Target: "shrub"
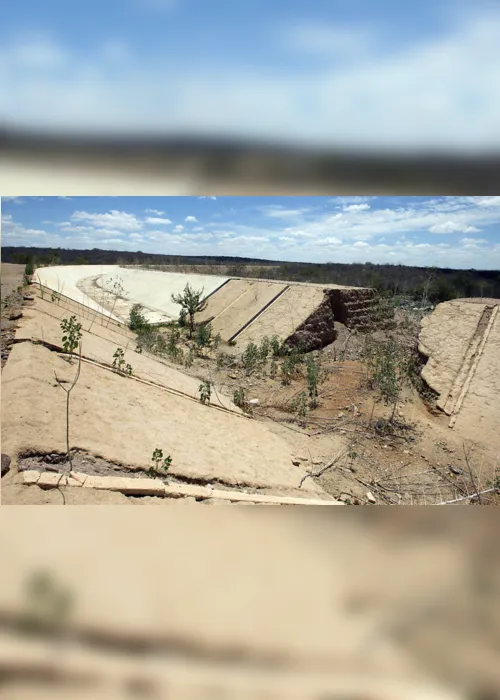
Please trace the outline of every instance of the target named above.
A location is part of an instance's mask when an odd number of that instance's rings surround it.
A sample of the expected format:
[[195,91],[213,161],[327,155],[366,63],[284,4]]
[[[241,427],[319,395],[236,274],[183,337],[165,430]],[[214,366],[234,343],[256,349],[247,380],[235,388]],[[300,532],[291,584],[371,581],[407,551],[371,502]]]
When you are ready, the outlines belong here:
[[139,332],[144,329],[149,325],[143,313],[143,308],[141,304],[138,303],[133,305],[129,313],[129,328],[135,332]]
[[312,408],[316,407],[318,394],[319,370],[318,364],[312,355],[308,355],[306,363],[306,367],[308,390],[310,401],[310,407]]
[[216,350],[222,343],[222,338],[220,334],[221,333],[217,333],[214,338],[213,341],[213,345]]
[[69,319],[63,319],[60,324],[63,334],[62,339],[63,351],[70,354],[70,359],[72,359],[73,352],[77,348],[82,335],[81,331],[82,325],[77,322],[76,316],[72,315]]
[[208,322],[208,324],[203,324],[198,327],[196,332],[195,341],[199,348],[207,347],[210,345],[212,329],[211,331],[211,326]]
[[26,261],[24,273],[25,277],[30,278],[33,276],[34,272],[34,265],[33,260],[34,259],[30,258]]
[[277,335],[273,335],[270,340],[270,346],[272,354],[273,357],[277,357],[280,355],[281,349],[281,343],[278,336]]
[[194,360],[194,352],[192,348],[190,348],[188,352],[184,361],[184,364],[186,368],[190,368],[193,364]]
[[242,355],[242,364],[248,375],[249,374],[254,371],[258,364],[260,359],[259,350],[255,343],[249,342],[245,350]]
[[271,344],[269,338],[266,336],[264,336],[261,341],[259,348],[259,357],[261,362],[266,362],[270,352],[271,352]]
[[246,393],[244,387],[240,387],[235,390],[233,396],[233,400],[234,404],[240,408],[244,409],[246,406]]
[[392,405],[392,413],[389,419],[390,424],[394,419],[395,412],[403,387],[411,380],[413,357],[410,350],[391,338],[384,341],[378,341],[368,336],[365,341],[365,345],[363,349],[363,358],[367,367],[370,382],[373,388],[377,390],[381,398],[386,405]]
[[199,385],[200,401],[203,404],[210,403],[211,393],[211,381],[205,380]]
[[298,422],[301,424],[305,424],[307,417],[309,407],[308,404],[307,394],[303,390],[292,402],[292,407],[297,414]]

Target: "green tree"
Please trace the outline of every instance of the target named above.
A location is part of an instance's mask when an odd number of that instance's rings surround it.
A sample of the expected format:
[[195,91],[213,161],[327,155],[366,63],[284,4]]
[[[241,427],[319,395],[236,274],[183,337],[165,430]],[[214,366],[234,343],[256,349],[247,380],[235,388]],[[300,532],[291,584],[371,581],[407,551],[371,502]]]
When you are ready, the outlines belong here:
[[195,324],[194,319],[196,313],[200,313],[206,309],[207,303],[203,296],[204,289],[196,290],[191,287],[188,282],[185,287],[183,292],[179,294],[172,293],[171,297],[172,301],[181,306],[181,314],[188,318],[188,326],[189,338],[191,339],[193,335]]

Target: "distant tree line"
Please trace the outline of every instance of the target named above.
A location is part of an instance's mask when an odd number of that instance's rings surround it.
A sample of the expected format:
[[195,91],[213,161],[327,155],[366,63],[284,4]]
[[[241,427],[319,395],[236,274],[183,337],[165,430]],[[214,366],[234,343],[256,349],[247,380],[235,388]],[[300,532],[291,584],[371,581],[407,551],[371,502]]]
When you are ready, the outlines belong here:
[[83,250],[25,247],[3,247],[1,259],[5,262],[25,264],[30,260],[37,266],[65,264],[110,264],[155,266],[168,265],[193,265],[210,267],[224,265],[227,269],[228,276],[249,277],[352,286],[372,287],[386,294],[407,296],[416,300],[427,299],[433,304],[459,297],[489,297],[500,298],[500,270],[456,270],[445,268],[365,263],[298,263],[226,256],[182,256],[123,251],[113,251],[97,249]]

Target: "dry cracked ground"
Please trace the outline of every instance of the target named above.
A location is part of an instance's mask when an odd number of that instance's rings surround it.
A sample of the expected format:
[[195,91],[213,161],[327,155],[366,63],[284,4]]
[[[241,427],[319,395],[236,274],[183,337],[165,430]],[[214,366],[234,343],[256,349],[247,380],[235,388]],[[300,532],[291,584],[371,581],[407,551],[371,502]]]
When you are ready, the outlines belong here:
[[[369,381],[361,352],[366,335],[335,321],[335,339],[320,352],[321,378],[317,407],[300,419],[292,406],[308,385],[302,371],[285,384],[266,367],[249,373],[239,362],[242,348],[222,347],[230,361],[219,367],[212,350],[200,354],[189,368],[155,355],[136,352],[136,337],[128,328],[66,298],[54,299],[34,285],[22,292],[16,291],[23,271],[18,265],[13,296],[3,295],[2,322],[2,450],[11,459],[8,472],[2,478],[2,504],[258,504],[483,504],[495,502],[497,495],[499,396],[499,319],[497,302],[460,300],[443,304],[422,320],[419,351],[427,360],[423,372],[427,394],[407,386],[396,411],[396,430],[382,428],[391,409],[379,401]],[[67,391],[78,372],[79,362],[63,353],[60,322],[74,313],[82,324],[82,358],[77,382],[71,392],[67,415]],[[149,472],[156,447],[173,460],[167,474]],[[374,338],[408,333],[408,320],[400,311],[394,331],[373,329]],[[112,359],[117,348],[124,350],[124,362],[133,368],[132,377],[116,371]],[[232,402],[234,390],[243,390],[250,402],[245,413]],[[211,381],[212,395],[207,405],[200,403],[200,382]],[[2,266],[2,285],[9,280]],[[68,431],[71,461],[67,457]]]

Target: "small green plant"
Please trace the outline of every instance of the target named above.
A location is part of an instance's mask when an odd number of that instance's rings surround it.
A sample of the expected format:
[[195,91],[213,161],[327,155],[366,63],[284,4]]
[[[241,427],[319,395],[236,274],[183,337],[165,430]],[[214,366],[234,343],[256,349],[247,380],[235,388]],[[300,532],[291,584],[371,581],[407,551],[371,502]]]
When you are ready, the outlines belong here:
[[260,357],[258,348],[256,344],[250,341],[247,346],[241,357],[243,366],[247,374],[252,373],[256,368],[259,362]]
[[187,312],[185,308],[181,308],[178,319],[178,323],[179,327],[184,328],[187,326]]
[[308,398],[307,393],[303,391],[292,401],[291,405],[295,412],[296,412],[299,424],[305,425],[307,418],[309,407],[308,402]]
[[30,278],[33,276],[34,272],[34,264],[32,258],[29,258],[25,264],[25,268],[24,273],[25,277]]
[[182,352],[178,345],[180,338],[180,332],[177,327],[173,326],[170,331],[167,344],[166,352],[174,361],[178,361],[180,356]]
[[213,347],[216,349],[218,349],[222,342],[222,338],[220,334],[221,333],[217,333],[213,339]]
[[246,398],[246,393],[244,387],[240,387],[234,391],[233,397],[233,401],[235,405],[242,409],[246,408],[247,403]]
[[211,324],[202,324],[198,327],[196,332],[195,341],[198,347],[203,348],[209,346],[211,341],[211,332],[212,334]]
[[266,336],[264,336],[261,341],[259,348],[259,357],[261,362],[266,362],[271,351],[271,344],[269,338]]
[[319,375],[319,366],[312,355],[308,355],[306,363],[306,371],[310,404],[311,409],[317,406]]
[[273,358],[274,357],[278,357],[280,353],[281,349],[281,344],[278,336],[277,335],[273,335],[270,340],[270,346]]
[[151,461],[153,462],[153,466],[146,472],[148,476],[152,477],[156,477],[162,469],[167,474],[173,458],[169,455],[164,458],[163,449],[157,448],[153,451]]
[[193,365],[194,359],[195,354],[192,348],[190,348],[189,351],[186,356],[184,362],[184,367],[189,368]]
[[292,352],[285,357],[281,365],[281,371],[282,383],[285,385],[289,385],[293,379],[297,377],[298,371],[298,365],[302,362],[302,358],[297,352]]
[[70,361],[72,361],[73,353],[78,346],[82,335],[81,331],[82,325],[77,322],[77,318],[73,315],[68,319],[63,319],[60,324],[63,334],[62,339],[63,351],[70,354]]
[[211,393],[211,382],[205,379],[199,386],[200,402],[205,405],[205,404],[210,403]]
[[124,354],[124,350],[118,347],[113,355],[113,368],[117,371],[121,373],[126,375],[131,376],[133,371],[131,365],[125,363]]
[[[60,297],[56,291],[52,291],[51,296],[51,302],[54,303],[59,303]],[[43,299],[43,294],[42,297]]]
[[129,313],[129,328],[135,332],[139,332],[146,328],[149,325],[144,315],[142,305],[136,302],[132,307]]
[[227,345],[228,343],[228,346],[232,347],[236,346],[237,342],[237,341],[233,339],[229,339]]
[[276,361],[274,357],[273,357],[270,364],[269,371],[269,376],[273,379],[277,376],[278,366]]

